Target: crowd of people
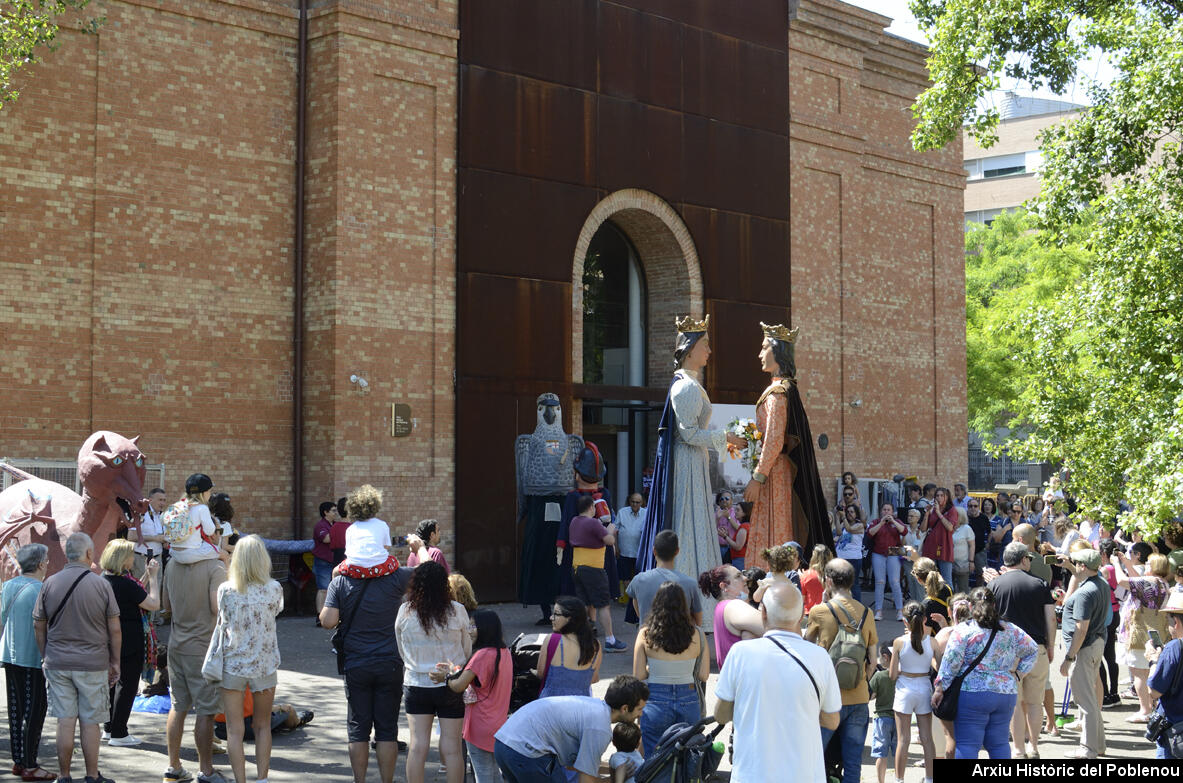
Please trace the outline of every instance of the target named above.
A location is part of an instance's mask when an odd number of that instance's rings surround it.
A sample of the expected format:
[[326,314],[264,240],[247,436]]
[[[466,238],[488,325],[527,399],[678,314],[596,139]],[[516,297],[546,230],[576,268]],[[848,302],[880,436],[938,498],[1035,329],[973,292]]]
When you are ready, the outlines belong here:
[[[729,561],[692,579],[678,570],[679,536],[667,529],[653,538],[654,569],[635,574],[628,532],[645,512],[643,496],[630,496],[621,525],[604,526],[588,502],[576,511],[596,524],[571,529],[576,596],[558,596],[550,608],[550,631],[539,643],[536,692],[509,713],[517,676],[498,613],[480,606],[469,581],[448,567],[435,520],[423,520],[408,537],[406,563],[399,562],[377,488],[363,484],[341,500],[324,502],[312,536],[319,625],[331,631],[348,707],[348,756],[355,781],[366,781],[372,748],[382,783],[392,782],[400,746],[397,734],[400,706],[407,716],[406,777],[421,783],[437,719],[438,752],[450,783],[462,781],[470,764],[477,782],[600,779],[601,759],[613,744],[609,770],[622,783],[661,751],[670,733],[708,718],[705,683],[717,669],[715,721],[731,724],[732,780],[767,780],[786,767],[857,783],[867,742],[880,780],[903,781],[915,723],[926,782],[937,758],[1040,758],[1040,735],[1079,731],[1078,758],[1107,753],[1101,710],[1131,699],[1139,706],[1126,720],[1144,725],[1163,759],[1183,748],[1183,580],[1183,553],[1169,534],[1154,544],[1077,516],[1070,500],[1053,487],[1035,503],[1007,495],[978,500],[963,488],[909,485],[901,509],[884,501],[868,521],[852,474],[844,483],[834,517],[834,540],[806,552],[797,542],[746,552],[746,510],[724,492],[716,498],[717,535]],[[17,551],[22,575],[5,583],[0,598],[0,660],[5,666],[13,772],[25,780],[70,780],[76,733],[87,783],[111,783],[99,770],[100,745],[135,746],[127,722],[142,679],[165,678],[170,699],[164,783],[226,781],[214,767],[215,720],[222,722],[234,782],[247,783],[246,740],[253,738],[256,783],[268,780],[273,728],[305,724],[313,715],[274,702],[280,658],[275,622],[285,603],[262,538],[233,533],[230,497],[215,495],[210,477],[197,473],[187,481],[185,498],[170,506],[159,491],[137,540],[113,539],[101,550],[82,532],[66,539],[67,566],[50,577],[47,547],[32,543]],[[605,653],[615,651],[601,552],[618,540],[626,599],[639,619],[631,674],[614,678],[602,700],[591,697]],[[1056,716],[1048,675],[1055,664],[1068,681],[1078,717]],[[57,774],[40,766],[39,745],[46,713],[56,719]],[[180,759],[188,713],[193,712],[197,770],[189,771]],[[877,624],[890,597],[904,634],[881,640]],[[157,632],[161,611],[170,618],[166,664]],[[713,607],[712,639],[703,630],[706,598]],[[1131,688],[1120,691],[1120,664],[1129,669]]]

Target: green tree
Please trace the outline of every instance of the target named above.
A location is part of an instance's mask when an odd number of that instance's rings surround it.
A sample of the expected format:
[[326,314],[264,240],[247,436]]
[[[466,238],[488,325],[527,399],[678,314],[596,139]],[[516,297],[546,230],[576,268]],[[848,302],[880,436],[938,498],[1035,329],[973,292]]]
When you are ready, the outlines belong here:
[[1047,233],[1035,229],[1033,217],[1022,210],[1000,214],[989,226],[977,224],[966,233],[966,325],[969,427],[990,440],[996,428],[1011,426],[1016,403],[1027,383],[1049,368],[1043,363],[1025,364],[1026,323],[1039,308],[1051,306],[1075,286],[1090,259],[1083,247],[1084,231],[1077,228],[1072,242],[1060,247],[1049,241]]
[[[0,0],[0,108],[18,98],[19,94],[13,83],[14,76],[20,68],[40,61],[40,53],[45,49],[55,49],[60,16],[70,11],[84,9],[91,0]],[[99,17],[84,21],[81,28],[86,32],[95,32],[104,20]]]
[[1072,472],[1069,486],[1094,513],[1109,516],[1125,498],[1135,507],[1124,523],[1154,535],[1183,509],[1183,195],[1183,152],[1178,141],[1183,115],[1183,2],[1176,0],[913,0],[913,8],[933,43],[928,63],[933,84],[916,102],[913,142],[919,150],[939,147],[959,134],[963,122],[984,145],[992,141],[998,117],[982,100],[1004,74],[1059,92],[1074,78],[1083,55],[1092,48],[1107,56],[1117,72],[1110,85],[1089,85],[1091,109],[1042,135],[1041,194],[1031,206],[1038,242],[1045,247],[1081,247],[1079,279],[1058,298],[1029,307],[1006,337],[1020,347],[1015,358],[1022,367],[1052,367],[1055,371],[1034,373],[1021,384],[1005,418],[1011,427],[1029,432],[1027,439],[1006,444],[1013,454],[1063,463]]

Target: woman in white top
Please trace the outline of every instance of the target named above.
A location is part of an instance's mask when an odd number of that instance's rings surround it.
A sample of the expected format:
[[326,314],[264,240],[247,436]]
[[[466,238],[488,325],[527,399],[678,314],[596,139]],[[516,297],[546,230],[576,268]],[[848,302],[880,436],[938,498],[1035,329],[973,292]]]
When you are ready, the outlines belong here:
[[411,732],[406,769],[408,783],[423,783],[433,721],[438,716],[440,720],[439,752],[446,767],[448,783],[462,783],[465,773],[465,764],[462,748],[462,732],[465,707],[462,694],[453,692],[444,682],[434,682],[430,675],[433,670],[452,674],[471,654],[472,639],[468,632],[469,618],[463,605],[452,600],[445,569],[432,559],[416,567],[395,622],[396,641],[405,667],[404,682],[406,686],[405,708]]
[[257,781],[267,781],[272,744],[270,719],[280,660],[274,618],[283,610],[283,590],[271,576],[271,561],[262,539],[253,534],[240,539],[234,549],[226,582],[220,585],[217,592],[219,633],[223,635],[223,669],[221,685],[225,708],[227,735],[227,750],[236,783],[246,783],[244,740],[244,693],[249,687],[253,698],[253,715],[266,717],[253,720],[256,754]]
[[954,583],[952,587],[958,591],[965,592],[969,591],[969,576],[973,570],[975,555],[975,535],[973,530],[968,524],[968,517],[964,508],[957,507],[959,522],[953,533],[952,538],[954,555],[953,560],[953,571]]
[[934,650],[929,629],[925,622],[923,606],[919,602],[911,601],[903,607],[904,620],[909,632],[893,640],[889,675],[896,683],[893,709],[895,713],[897,741],[895,760],[896,781],[903,781],[906,766],[913,713],[915,716],[925,764],[925,780],[932,780],[935,750],[932,732],[931,700],[933,689],[929,678],[934,658]]
[[844,514],[839,529],[835,552],[836,556],[848,561],[854,570],[854,582],[852,588],[852,597],[857,601],[861,601],[861,579],[863,559],[863,540],[866,528],[865,521],[861,506],[854,504],[845,506]]

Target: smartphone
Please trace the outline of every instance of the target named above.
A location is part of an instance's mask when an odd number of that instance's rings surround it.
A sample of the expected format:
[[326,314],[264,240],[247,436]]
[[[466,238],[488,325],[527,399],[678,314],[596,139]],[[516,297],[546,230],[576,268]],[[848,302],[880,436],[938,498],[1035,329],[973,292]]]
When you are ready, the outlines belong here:
[[887,554],[890,556],[904,556],[904,547],[900,546],[894,546],[888,548]]
[[1052,554],[1044,555],[1044,560],[1046,564],[1053,565],[1057,563],[1059,559],[1058,555]]
[[392,545],[402,547],[407,545],[407,536],[403,535],[404,536],[398,536],[394,541]]
[[1162,641],[1157,629],[1148,629],[1148,634],[1151,640],[1155,647],[1162,649],[1163,645]]

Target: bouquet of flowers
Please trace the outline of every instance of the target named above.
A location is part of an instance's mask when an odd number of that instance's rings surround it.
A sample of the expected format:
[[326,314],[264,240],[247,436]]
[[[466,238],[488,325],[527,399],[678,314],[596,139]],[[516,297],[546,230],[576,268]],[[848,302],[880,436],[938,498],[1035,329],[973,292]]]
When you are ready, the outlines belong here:
[[754,471],[759,461],[763,434],[758,428],[754,420],[736,418],[728,426],[727,431],[745,440],[748,444],[742,449],[729,443],[727,447],[730,457],[742,459],[743,466],[750,472]]

